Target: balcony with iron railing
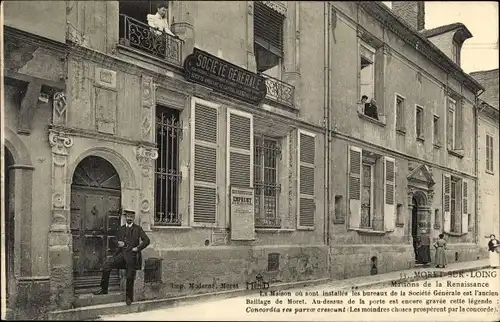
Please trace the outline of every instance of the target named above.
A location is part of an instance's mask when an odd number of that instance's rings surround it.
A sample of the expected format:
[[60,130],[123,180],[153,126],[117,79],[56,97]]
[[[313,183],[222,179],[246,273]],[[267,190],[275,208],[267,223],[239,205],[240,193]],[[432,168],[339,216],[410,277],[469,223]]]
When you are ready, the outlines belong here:
[[261,75],[265,78],[266,88],[267,86],[267,92],[266,99],[270,100],[291,108],[294,108],[294,97],[295,87],[292,85],[275,78],[262,73]]
[[119,43],[120,45],[139,52],[156,58],[177,66],[182,66],[182,46],[183,41],[177,37],[155,29],[145,23],[123,14],[120,14],[120,34]]

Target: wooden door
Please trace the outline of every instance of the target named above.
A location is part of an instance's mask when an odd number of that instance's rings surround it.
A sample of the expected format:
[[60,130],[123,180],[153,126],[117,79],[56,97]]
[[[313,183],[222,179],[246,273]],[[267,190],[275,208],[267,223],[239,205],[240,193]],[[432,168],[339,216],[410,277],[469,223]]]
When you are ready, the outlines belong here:
[[[75,289],[99,288],[103,265],[107,258],[113,255],[116,249],[112,248],[112,242],[120,226],[121,214],[120,215],[121,197],[119,181],[113,167],[103,159],[91,156],[91,160],[84,159],[75,171],[72,187],[71,198],[71,221],[70,225],[73,241],[73,268]],[[117,270],[113,270],[110,280],[110,286],[119,284]]]

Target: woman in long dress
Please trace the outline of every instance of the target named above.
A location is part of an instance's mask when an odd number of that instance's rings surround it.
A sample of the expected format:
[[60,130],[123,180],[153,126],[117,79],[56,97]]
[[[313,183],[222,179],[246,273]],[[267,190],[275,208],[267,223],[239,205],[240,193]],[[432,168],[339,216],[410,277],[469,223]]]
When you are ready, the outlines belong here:
[[430,238],[426,231],[427,230],[422,230],[422,233],[420,237],[420,241],[418,249],[418,258],[420,263],[426,265],[427,265],[431,262],[430,251]]
[[488,244],[489,253],[490,265],[492,268],[496,268],[500,267],[500,252],[499,254],[500,248],[500,242],[493,233],[490,236],[490,240]]
[[445,268],[447,264],[446,253],[445,254],[446,246],[446,241],[444,238],[444,234],[440,234],[438,239],[434,244],[434,246],[436,250],[435,256],[436,268],[441,268],[439,267]]

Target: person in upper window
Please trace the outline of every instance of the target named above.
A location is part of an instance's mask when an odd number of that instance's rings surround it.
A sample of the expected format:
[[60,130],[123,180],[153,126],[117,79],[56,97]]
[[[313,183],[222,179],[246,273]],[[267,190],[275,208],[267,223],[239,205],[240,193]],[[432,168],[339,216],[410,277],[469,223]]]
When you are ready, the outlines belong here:
[[[377,120],[379,119],[378,117],[378,113],[375,99],[372,98],[369,103],[365,103],[364,106],[364,114]],[[365,94],[364,97],[366,97]]]
[[167,16],[167,11],[168,9],[166,4],[159,4],[157,7],[157,13],[155,14],[148,14],[147,17],[148,25],[152,27],[157,35],[161,35],[162,31],[172,36],[176,36],[171,32],[169,22]]

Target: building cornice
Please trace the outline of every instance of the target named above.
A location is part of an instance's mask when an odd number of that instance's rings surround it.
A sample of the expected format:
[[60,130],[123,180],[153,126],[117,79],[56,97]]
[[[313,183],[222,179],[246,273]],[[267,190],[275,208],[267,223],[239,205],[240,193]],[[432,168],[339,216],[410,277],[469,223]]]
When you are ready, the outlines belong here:
[[363,10],[381,23],[403,40],[414,48],[420,53],[438,66],[446,72],[452,75],[460,81],[474,93],[485,89],[476,80],[466,73],[429,40],[414,29],[392,12],[386,5],[379,1],[360,1],[359,4]]
[[481,115],[485,116],[491,119],[497,124],[499,124],[500,111],[487,103],[483,101],[480,101],[479,107],[479,111]]
[[10,37],[16,38],[20,40],[28,42],[33,45],[43,47],[55,51],[59,52],[64,54],[68,52],[69,47],[66,43],[58,42],[54,40],[37,35],[15,28],[8,26],[4,25],[4,41],[10,39]]

